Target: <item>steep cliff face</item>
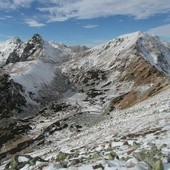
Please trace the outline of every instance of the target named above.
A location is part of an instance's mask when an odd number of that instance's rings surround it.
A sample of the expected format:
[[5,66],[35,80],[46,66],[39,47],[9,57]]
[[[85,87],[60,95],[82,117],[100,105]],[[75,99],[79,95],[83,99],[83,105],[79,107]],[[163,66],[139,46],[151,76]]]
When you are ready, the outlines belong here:
[[26,101],[24,97],[22,96],[20,92],[23,90],[21,85],[20,85],[16,83],[12,80],[10,79],[9,75],[1,73],[0,74],[0,110],[1,110],[0,114],[0,118],[8,117],[13,116],[10,114],[12,110],[13,111],[17,110],[18,112],[22,111],[22,107],[26,106]]

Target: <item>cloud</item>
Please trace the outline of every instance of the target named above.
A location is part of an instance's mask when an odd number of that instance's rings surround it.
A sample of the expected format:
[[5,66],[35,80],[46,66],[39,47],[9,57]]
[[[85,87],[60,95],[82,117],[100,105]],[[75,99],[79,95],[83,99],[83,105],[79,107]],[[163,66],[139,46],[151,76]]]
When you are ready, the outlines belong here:
[[20,7],[24,8],[28,8],[31,7],[31,3],[36,0],[13,0],[13,6],[16,8]]
[[81,27],[85,28],[90,29],[98,27],[98,25],[95,25],[89,24]]
[[12,4],[7,0],[8,1],[2,0],[0,2],[0,9],[8,9],[12,7],[10,5]]
[[[19,9],[22,8],[30,8],[32,7],[34,14],[30,17],[34,17],[35,12],[37,16],[43,16],[44,20],[44,22],[48,23],[52,22],[65,21],[71,19],[91,19],[99,17],[104,17],[118,15],[122,15],[131,16],[135,18],[136,19],[145,19],[160,13],[166,13],[170,12],[170,5],[169,0],[145,0],[139,1],[135,0],[131,0],[127,2],[126,0],[47,0],[49,1],[43,0],[0,0],[0,10],[6,9],[13,10]],[[33,2],[36,2],[37,6],[38,7],[32,6]]]
[[42,27],[46,25],[44,24],[39,22],[34,19],[26,19],[25,22],[31,27]]
[[38,10],[46,15],[48,19],[48,22],[61,21],[65,21],[73,18],[78,19],[90,19],[100,17],[104,17],[116,15],[127,15],[132,16],[136,19],[145,19],[150,17],[156,14],[162,13],[166,13],[170,12],[170,5],[169,0],[144,0],[140,1],[132,0],[125,2],[125,0],[73,0],[49,0],[48,3],[44,3],[44,6],[40,8],[37,8]]
[[12,17],[14,16],[7,15],[3,15],[5,16],[1,16],[0,19],[1,20],[15,19]]
[[13,18],[13,16],[7,15],[6,14],[5,18],[9,19]]
[[150,29],[148,32],[156,35],[166,37],[170,37],[170,24],[168,24],[160,26]]
[[6,20],[6,18],[4,17],[0,17],[0,20]]
[[9,0],[1,0],[0,3],[0,10],[7,9],[16,10],[14,9],[21,8],[27,8],[31,7],[31,4],[33,1],[37,1],[35,0],[11,0],[13,1]]

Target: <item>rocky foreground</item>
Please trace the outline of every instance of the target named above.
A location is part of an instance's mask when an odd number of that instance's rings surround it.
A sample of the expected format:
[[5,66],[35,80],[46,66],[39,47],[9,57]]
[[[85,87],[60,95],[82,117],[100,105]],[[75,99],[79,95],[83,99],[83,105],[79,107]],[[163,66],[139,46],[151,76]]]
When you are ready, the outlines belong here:
[[[169,114],[170,110],[170,104],[169,99],[170,91],[167,89],[159,94],[141,103],[123,111],[113,111],[108,115],[97,113],[99,108],[93,106],[94,112],[92,113],[86,111],[92,106],[86,102],[81,100],[81,104],[84,108],[76,106],[77,100],[77,96],[68,97],[69,105],[59,103],[62,110],[59,109],[59,105],[53,103],[49,108],[41,109],[42,115],[32,119],[32,130],[27,131],[27,134],[18,137],[19,139],[3,146],[3,149],[9,149],[9,154],[18,151],[11,161],[7,159],[3,159],[2,169],[55,169],[61,169],[65,168],[70,169],[135,169],[146,169],[161,170],[170,168],[170,118]],[[1,155],[1,158],[5,157],[5,152]]]

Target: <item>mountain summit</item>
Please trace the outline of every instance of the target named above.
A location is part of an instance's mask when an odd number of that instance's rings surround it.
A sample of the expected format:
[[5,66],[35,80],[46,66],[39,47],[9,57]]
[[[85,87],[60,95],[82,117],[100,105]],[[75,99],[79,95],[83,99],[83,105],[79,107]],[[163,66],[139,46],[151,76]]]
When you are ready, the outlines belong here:
[[149,96],[154,94],[165,86],[170,72],[170,51],[169,44],[163,41],[156,36],[141,32],[135,32],[135,33],[123,35],[114,39],[111,41],[88,50],[83,53],[78,55],[72,60],[64,64],[63,69],[64,72],[67,73],[73,83],[79,90],[84,92],[88,94],[88,96],[93,98],[93,100],[97,100],[106,103],[113,100],[114,105],[119,108],[123,108],[128,107],[137,102],[141,101],[145,99]]
[[[76,167],[78,169],[115,169],[157,169],[161,170],[166,169],[169,165],[169,124],[170,119],[169,114],[169,108],[170,104],[169,99],[170,92],[169,88],[170,64],[170,44],[162,40],[157,36],[141,32],[132,33],[120,36],[108,42],[90,49],[84,46],[68,46],[46,41],[38,34],[33,35],[27,42],[23,42],[19,39],[13,39],[0,44],[0,117],[0,145],[1,149],[0,154],[0,160],[2,160],[0,167],[6,170],[11,168],[28,170],[35,169],[55,169]],[[16,154],[13,159],[7,163],[5,160]]]

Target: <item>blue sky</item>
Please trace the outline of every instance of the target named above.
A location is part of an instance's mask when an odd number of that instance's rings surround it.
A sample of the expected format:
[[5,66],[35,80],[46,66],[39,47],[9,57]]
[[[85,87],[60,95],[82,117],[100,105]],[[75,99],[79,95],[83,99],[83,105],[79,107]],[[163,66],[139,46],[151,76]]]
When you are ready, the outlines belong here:
[[0,41],[3,41],[12,37],[17,36],[21,38],[24,41],[30,38],[33,34],[38,33],[46,40],[51,40],[68,45],[72,45],[83,44],[89,46],[93,46],[114,38],[119,35],[137,31],[143,31],[152,33],[161,36],[164,40],[170,41],[170,4],[169,0],[93,0],[20,0],[0,0]]

